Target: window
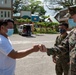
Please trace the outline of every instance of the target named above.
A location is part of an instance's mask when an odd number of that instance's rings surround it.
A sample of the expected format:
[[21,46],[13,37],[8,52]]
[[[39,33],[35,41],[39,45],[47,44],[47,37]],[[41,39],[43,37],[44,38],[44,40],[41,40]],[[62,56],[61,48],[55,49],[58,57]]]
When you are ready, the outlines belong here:
[[8,10],[8,17],[10,17],[10,12]]
[[7,4],[7,0],[5,0],[5,4]]
[[5,10],[4,15],[6,18],[6,12]]
[[1,17],[3,17],[3,11],[1,11]]
[[22,26],[19,28],[22,29],[24,27]]

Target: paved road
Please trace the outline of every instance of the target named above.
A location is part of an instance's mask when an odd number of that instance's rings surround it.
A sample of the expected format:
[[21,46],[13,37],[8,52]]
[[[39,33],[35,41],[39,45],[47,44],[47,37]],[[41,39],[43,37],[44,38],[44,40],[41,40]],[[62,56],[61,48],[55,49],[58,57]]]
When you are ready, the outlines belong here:
[[[23,58],[19,59],[17,59],[16,69],[15,73],[17,74],[15,75],[56,75],[55,72],[54,68],[55,66],[55,65],[52,61],[52,60],[51,56],[47,56],[47,54],[46,53],[38,52],[37,53],[33,53]],[[43,44],[47,47],[53,47],[54,42],[57,35],[58,34],[40,34],[38,35],[34,35],[31,37],[27,37],[18,35],[14,35],[9,38],[11,39],[14,49],[17,50],[27,50],[27,49],[32,47],[33,45],[38,44]]]

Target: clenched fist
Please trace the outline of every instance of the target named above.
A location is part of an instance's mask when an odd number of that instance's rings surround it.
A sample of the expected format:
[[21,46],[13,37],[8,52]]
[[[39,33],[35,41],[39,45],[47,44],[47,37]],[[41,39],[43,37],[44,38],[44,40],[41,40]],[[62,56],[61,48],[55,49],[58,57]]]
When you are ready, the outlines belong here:
[[33,52],[38,52],[40,48],[39,45],[34,45],[33,48]]
[[43,52],[47,52],[47,47],[46,49],[45,45],[41,44],[40,47],[40,51]]

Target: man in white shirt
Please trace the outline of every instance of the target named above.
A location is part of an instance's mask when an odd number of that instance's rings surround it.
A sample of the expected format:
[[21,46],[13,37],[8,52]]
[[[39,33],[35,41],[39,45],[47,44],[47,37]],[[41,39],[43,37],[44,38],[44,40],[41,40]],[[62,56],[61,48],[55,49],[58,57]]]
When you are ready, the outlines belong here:
[[12,35],[14,31],[13,26],[14,28],[13,24],[14,26],[14,21],[10,19],[6,19],[4,20],[0,20],[0,75],[14,75],[15,73],[14,74],[16,62],[17,57],[18,58],[22,58],[34,52],[40,51],[39,50],[39,45],[36,45],[31,48],[27,50],[22,51],[22,49],[19,53],[19,51],[15,51],[14,48],[13,48],[11,43],[9,39],[8,40],[8,36],[11,36]]

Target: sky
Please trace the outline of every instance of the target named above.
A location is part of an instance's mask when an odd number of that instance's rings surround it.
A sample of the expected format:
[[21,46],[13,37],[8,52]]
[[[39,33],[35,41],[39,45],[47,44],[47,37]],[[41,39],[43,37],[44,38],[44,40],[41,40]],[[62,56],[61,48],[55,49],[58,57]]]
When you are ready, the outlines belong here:
[[[52,17],[55,13],[55,11],[53,10],[49,10],[44,3],[44,8],[46,12],[45,14],[46,16],[51,15]],[[43,2],[45,1],[43,0],[39,0]]]

